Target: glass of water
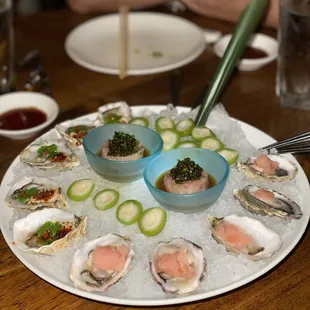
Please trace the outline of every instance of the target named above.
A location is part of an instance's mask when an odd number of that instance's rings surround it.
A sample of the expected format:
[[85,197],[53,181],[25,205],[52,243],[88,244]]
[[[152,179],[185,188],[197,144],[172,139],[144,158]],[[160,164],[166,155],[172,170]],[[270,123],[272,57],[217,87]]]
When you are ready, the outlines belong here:
[[281,105],[294,108],[303,109],[310,109],[310,0],[280,0],[280,15],[278,35],[279,47],[278,67],[277,78],[277,95],[279,96]]
[[0,94],[6,93],[14,90],[15,78],[15,42],[14,38],[13,17],[13,13],[12,0],[0,0]]

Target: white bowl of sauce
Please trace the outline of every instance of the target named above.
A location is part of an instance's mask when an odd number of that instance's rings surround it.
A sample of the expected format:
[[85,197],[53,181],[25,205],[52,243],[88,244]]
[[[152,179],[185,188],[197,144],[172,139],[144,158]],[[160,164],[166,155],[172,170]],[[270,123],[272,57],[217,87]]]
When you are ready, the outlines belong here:
[[[252,71],[257,70],[270,63],[275,60],[278,56],[278,42],[273,38],[264,34],[257,33],[252,36],[247,48],[243,54],[238,64],[238,69],[241,71]],[[232,36],[231,34],[222,37],[218,40],[214,46],[214,51],[217,56],[221,58],[223,56]]]
[[10,139],[18,140],[31,138],[48,126],[55,120],[59,113],[59,108],[55,100],[48,96],[40,93],[30,92],[12,92],[14,93],[5,94],[0,96],[0,135]]

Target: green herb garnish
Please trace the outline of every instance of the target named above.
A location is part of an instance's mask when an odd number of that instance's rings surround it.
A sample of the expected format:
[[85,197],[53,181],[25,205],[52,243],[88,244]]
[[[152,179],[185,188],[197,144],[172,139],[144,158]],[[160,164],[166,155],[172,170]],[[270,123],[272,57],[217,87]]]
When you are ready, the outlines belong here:
[[67,131],[69,133],[73,133],[88,132],[89,128],[88,126],[84,125],[76,125],[78,126],[73,126],[68,128]]
[[56,144],[52,144],[50,145],[44,145],[39,148],[37,152],[38,152],[38,156],[41,158],[52,158],[59,154],[59,152],[57,152],[57,146]]
[[138,147],[139,141],[136,140],[134,135],[132,135],[122,132],[115,132],[113,139],[109,139],[109,150],[108,155],[111,156],[126,156],[131,155],[138,152]]
[[29,189],[23,190],[18,193],[17,198],[20,202],[24,203],[31,199],[31,197],[33,197],[39,190],[36,188],[31,188]]
[[196,180],[200,178],[202,174],[203,170],[201,167],[189,158],[185,158],[184,160],[178,160],[178,161],[177,165],[173,168],[171,169],[170,174],[172,178],[177,184],[181,184],[185,182],[186,181],[192,180]]
[[163,53],[159,51],[153,51],[152,53],[152,57],[156,58],[160,58],[163,57]]
[[54,222],[48,221],[47,220],[37,231],[37,242],[44,245],[48,245],[55,241],[57,234],[61,229],[62,225],[58,222],[52,223]]

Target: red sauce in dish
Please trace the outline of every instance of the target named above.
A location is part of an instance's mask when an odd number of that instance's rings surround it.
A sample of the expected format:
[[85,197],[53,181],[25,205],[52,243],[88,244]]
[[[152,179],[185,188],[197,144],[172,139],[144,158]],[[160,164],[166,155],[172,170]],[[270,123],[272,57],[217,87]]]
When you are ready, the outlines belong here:
[[260,49],[251,47],[247,47],[242,56],[243,59],[255,59],[267,57],[269,55],[266,52]]
[[29,108],[22,108],[9,110],[9,111],[0,115],[0,129],[11,130],[19,130],[31,128],[39,125],[45,122],[47,118],[46,114],[40,110],[36,108],[31,107]]

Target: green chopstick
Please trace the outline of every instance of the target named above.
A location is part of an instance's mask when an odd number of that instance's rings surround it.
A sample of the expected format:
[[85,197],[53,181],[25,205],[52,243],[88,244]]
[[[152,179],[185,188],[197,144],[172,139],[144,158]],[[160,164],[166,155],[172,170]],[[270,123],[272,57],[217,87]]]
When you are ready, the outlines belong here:
[[201,105],[195,121],[196,125],[205,125],[208,117],[214,105],[220,96],[238,61],[245,49],[249,40],[260,21],[269,2],[268,0],[253,0],[247,7],[241,16],[238,24],[235,29],[229,44],[219,64],[208,88],[204,101]]

